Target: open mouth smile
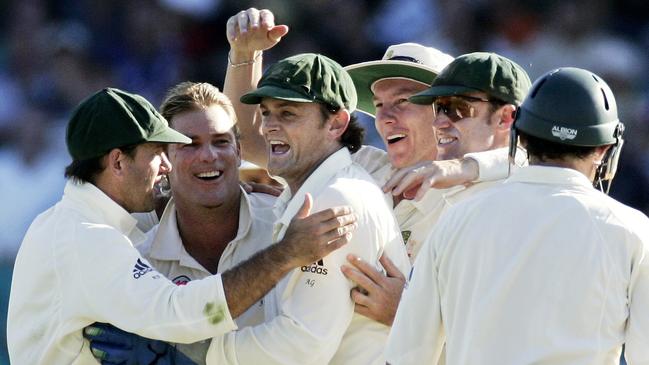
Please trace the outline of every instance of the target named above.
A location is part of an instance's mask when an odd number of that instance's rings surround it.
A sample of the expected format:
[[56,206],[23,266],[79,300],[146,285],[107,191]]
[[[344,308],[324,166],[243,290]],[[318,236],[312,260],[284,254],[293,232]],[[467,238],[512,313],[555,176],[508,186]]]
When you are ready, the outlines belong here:
[[282,155],[287,153],[290,149],[290,145],[289,145],[284,142],[276,140],[271,140],[269,142],[271,149],[271,153],[274,155]]
[[392,144],[400,141],[406,138],[406,134],[400,133],[396,133],[398,134],[394,134],[387,136],[387,142],[388,144]]
[[215,171],[210,171],[202,172],[194,175],[198,178],[205,181],[210,181],[218,179],[223,173],[223,171],[219,170],[213,170]]
[[452,143],[458,139],[454,137],[441,137],[439,138],[438,139],[438,145],[442,146],[445,145]]

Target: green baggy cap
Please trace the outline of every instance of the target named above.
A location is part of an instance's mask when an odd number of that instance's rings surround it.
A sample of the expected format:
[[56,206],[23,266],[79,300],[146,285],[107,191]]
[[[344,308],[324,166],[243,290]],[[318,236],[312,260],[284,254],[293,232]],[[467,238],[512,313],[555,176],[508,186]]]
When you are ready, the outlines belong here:
[[411,102],[418,104],[432,104],[435,98],[442,96],[460,95],[472,92],[485,92],[489,97],[498,99],[507,103],[517,105],[521,104],[531,86],[530,78],[523,68],[514,62],[504,57],[494,53],[478,52],[459,56],[452,62],[437,76],[428,89],[409,98]]
[[316,102],[328,104],[340,108],[344,108],[351,112],[355,110],[357,103],[357,95],[351,78],[340,64],[323,55],[308,53],[285,58],[269,67],[258,82],[257,89],[241,96],[240,101],[246,104],[259,104],[264,97],[297,102]]
[[167,122],[146,99],[141,96],[113,88],[105,88],[81,102],[74,111],[67,127],[66,136],[67,149],[74,160],[83,160],[101,156],[114,148],[148,142],[171,143],[191,143],[191,139],[169,127]]

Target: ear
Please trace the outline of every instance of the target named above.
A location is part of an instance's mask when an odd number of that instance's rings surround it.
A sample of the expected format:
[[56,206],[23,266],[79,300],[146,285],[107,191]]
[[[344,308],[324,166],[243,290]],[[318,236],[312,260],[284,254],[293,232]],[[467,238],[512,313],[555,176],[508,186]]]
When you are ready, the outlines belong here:
[[125,161],[128,157],[124,152],[119,149],[113,148],[105,157],[106,170],[110,172],[113,175],[117,177],[122,177],[125,172]]
[[593,163],[598,166],[602,164],[607,152],[612,146],[613,145],[606,145],[604,146],[600,146],[596,147],[593,153],[594,155]]
[[497,119],[495,125],[496,129],[504,131],[508,133],[515,119],[516,107],[512,104],[506,104],[497,110],[494,114]]
[[329,133],[334,139],[340,138],[347,128],[349,124],[351,116],[349,112],[345,109],[341,109],[331,116],[329,121],[327,125]]
[[242,162],[241,147],[241,145],[238,139],[236,139],[235,147],[236,149],[237,161],[237,166],[240,167]]

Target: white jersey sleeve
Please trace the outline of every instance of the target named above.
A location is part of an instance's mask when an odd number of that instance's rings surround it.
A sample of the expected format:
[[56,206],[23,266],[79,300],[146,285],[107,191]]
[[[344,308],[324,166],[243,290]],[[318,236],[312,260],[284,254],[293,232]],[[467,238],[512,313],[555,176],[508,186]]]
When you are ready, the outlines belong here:
[[77,288],[81,291],[70,297],[77,303],[70,305],[86,312],[88,318],[110,323],[124,330],[146,337],[181,343],[190,343],[222,334],[236,328],[228,309],[220,275],[212,276],[202,280],[192,281],[185,286],[177,286],[160,274],[147,262],[121,233],[107,226],[99,225],[85,232],[84,237],[94,243],[78,242],[69,254],[70,263],[60,268],[65,280],[76,281],[76,285],[69,285],[68,288]]
[[410,281],[402,296],[388,340],[385,353],[386,360],[390,365],[413,364],[437,364],[445,341],[441,312],[440,291],[438,283],[435,252],[431,241],[438,239],[439,232],[434,230],[425,242],[414,263],[411,274]]
[[[477,162],[479,167],[479,174],[478,179],[474,182],[484,182],[501,180],[507,178],[510,172],[508,148],[500,148],[481,152],[469,153],[465,154],[463,158],[470,158]],[[519,148],[516,155],[516,161],[515,163],[518,167],[527,165],[527,155],[525,149]]]
[[481,182],[498,180],[506,178],[508,175],[509,169],[508,148],[502,148],[498,149],[474,153],[468,153],[464,155],[464,158],[470,158],[477,162],[479,167],[479,176],[477,181]]
[[629,317],[626,330],[626,334],[625,357],[628,364],[649,364],[649,315],[648,315],[649,303],[649,237],[644,237],[643,240],[644,245],[639,245],[643,248],[639,250],[635,254],[629,289]]

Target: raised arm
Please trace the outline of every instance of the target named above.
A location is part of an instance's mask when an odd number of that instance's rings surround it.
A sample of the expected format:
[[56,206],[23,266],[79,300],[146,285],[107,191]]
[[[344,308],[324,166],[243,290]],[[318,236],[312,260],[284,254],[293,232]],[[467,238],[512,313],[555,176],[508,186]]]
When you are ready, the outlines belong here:
[[258,81],[262,74],[262,63],[263,51],[273,47],[288,31],[288,27],[284,25],[275,25],[274,16],[272,12],[266,9],[259,10],[255,8],[250,8],[229,18],[226,29],[230,50],[228,56],[228,64],[223,91],[232,101],[239,123],[243,158],[263,167],[267,167],[267,152],[265,142],[260,130],[260,124],[261,120],[258,105],[246,105],[240,102],[239,97],[249,91],[255,89]]

